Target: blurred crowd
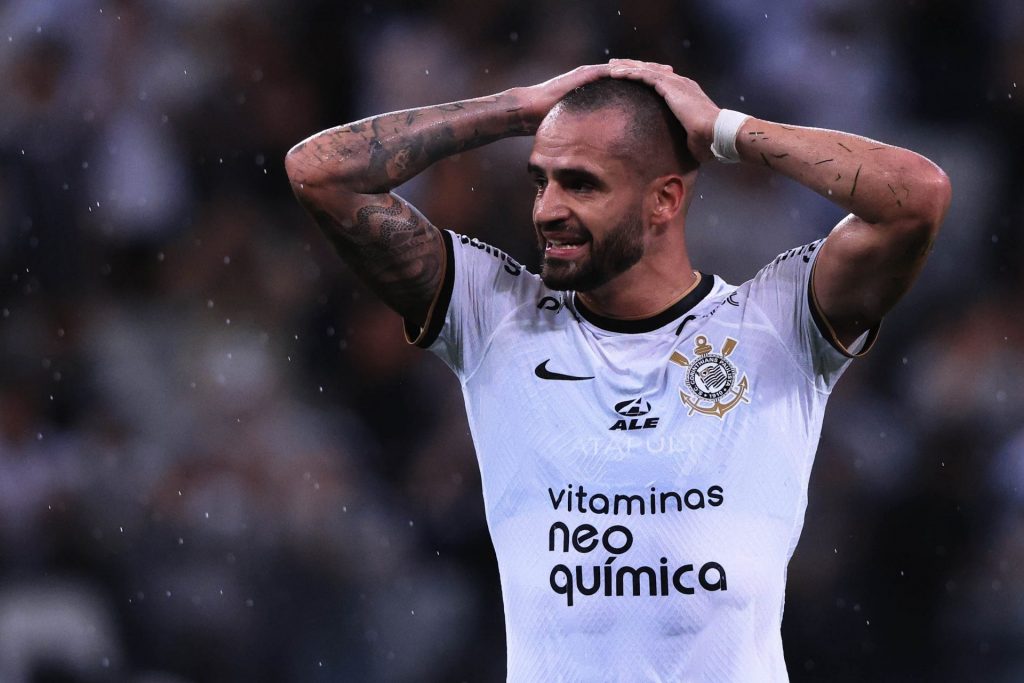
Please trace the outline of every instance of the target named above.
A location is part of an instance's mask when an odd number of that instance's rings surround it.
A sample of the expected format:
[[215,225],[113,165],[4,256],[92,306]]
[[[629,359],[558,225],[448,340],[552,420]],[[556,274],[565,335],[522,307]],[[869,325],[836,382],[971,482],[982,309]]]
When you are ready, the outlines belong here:
[[[627,56],[667,63],[698,80],[718,104],[772,120],[841,129],[915,149],[939,163],[953,179],[954,201],[931,260],[916,287],[888,318],[872,354],[852,366],[832,398],[814,471],[804,534],[790,567],[783,635],[793,681],[1024,680],[1024,168],[1024,5],[1016,0],[733,0],[337,2],[333,0],[9,0],[0,6],[0,521],[0,682],[155,683],[502,680],[504,673],[503,607],[458,383],[435,357],[405,345],[399,320],[354,281],[292,197],[281,163],[288,147],[320,129],[385,111],[477,96],[546,79],[580,64]],[[723,167],[704,171],[687,228],[697,266],[739,284],[780,252],[824,235],[842,215],[810,192],[757,168]],[[528,264],[536,264],[525,161],[530,139],[513,139],[442,162],[399,190],[436,223],[493,243]]]

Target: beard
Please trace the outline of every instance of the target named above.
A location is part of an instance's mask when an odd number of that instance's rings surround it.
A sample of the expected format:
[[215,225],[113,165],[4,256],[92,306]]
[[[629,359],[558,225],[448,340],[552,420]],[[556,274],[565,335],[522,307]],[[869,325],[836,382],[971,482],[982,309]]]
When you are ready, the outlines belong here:
[[557,291],[589,291],[604,285],[639,262],[644,254],[643,227],[638,211],[627,214],[601,241],[596,241],[585,225],[580,225],[578,230],[588,237],[589,253],[574,260],[549,257],[544,254],[546,241],[543,236],[539,237],[542,256],[541,279],[547,287]]

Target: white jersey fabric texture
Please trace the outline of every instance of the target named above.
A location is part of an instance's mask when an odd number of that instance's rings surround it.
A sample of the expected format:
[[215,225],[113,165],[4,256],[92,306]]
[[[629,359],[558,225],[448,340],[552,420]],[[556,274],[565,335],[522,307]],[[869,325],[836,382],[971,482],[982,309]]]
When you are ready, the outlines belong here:
[[505,612],[509,681],[788,681],[780,632],[788,563],[802,528],[809,476],[828,395],[852,356],[836,341],[815,306],[809,280],[821,240],[783,253],[743,285],[731,286],[714,275],[702,274],[698,287],[668,310],[647,320],[616,321],[590,313],[572,293],[553,291],[503,252],[474,239],[443,230],[448,259],[445,279],[424,329],[406,332],[442,359],[460,379],[481,473],[486,516],[497,557]]

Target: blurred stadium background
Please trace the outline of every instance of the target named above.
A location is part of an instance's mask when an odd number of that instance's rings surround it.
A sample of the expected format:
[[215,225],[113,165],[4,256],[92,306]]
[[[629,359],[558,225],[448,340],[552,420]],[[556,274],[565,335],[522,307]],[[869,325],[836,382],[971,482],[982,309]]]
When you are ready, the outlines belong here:
[[[476,467],[457,384],[438,360],[403,344],[399,321],[354,282],[291,196],[281,163],[289,146],[320,129],[380,112],[475,96],[546,79],[577,65],[623,55],[668,63],[699,80],[718,104],[779,121],[844,129],[919,150],[946,168],[956,195],[935,253],[917,287],[888,319],[875,351],[852,367],[832,399],[814,472],[804,535],[790,567],[784,636],[793,681],[1024,681],[1024,232],[1024,5],[1018,0],[722,0],[361,2],[262,0],[5,0],[0,12],[0,682],[500,681],[504,674],[503,624],[495,561],[486,533]],[[810,192],[753,168],[707,168],[688,226],[697,265],[739,283],[778,253],[824,234],[841,216]],[[401,190],[437,224],[475,235],[534,265],[525,159],[530,142],[521,138],[443,162]]]

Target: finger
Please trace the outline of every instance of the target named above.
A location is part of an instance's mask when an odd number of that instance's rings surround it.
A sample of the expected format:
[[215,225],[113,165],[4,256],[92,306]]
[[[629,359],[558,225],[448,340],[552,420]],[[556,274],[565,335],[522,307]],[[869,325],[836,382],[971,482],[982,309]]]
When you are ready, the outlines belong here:
[[665,74],[651,70],[647,70],[632,68],[613,68],[610,74],[612,78],[640,81],[658,89],[661,81]]
[[634,75],[648,77],[652,77],[666,74],[661,70],[655,70],[640,64],[617,64],[610,67],[610,74],[614,77],[620,77]]
[[638,60],[614,58],[609,61],[610,66],[630,66],[640,68],[647,68],[669,73],[674,73],[673,66],[652,62],[647,62]]

